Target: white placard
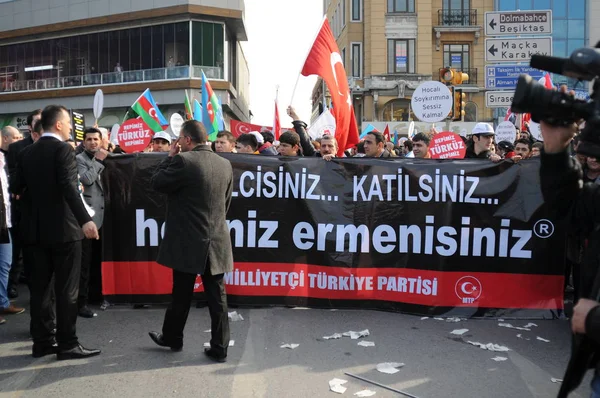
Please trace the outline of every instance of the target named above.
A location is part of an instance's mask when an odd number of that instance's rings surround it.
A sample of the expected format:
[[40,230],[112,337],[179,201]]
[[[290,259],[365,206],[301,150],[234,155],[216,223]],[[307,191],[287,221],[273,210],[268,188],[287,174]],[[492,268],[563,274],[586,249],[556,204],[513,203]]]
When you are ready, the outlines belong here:
[[415,132],[415,125],[414,121],[411,121],[408,128],[408,136],[411,140],[413,138],[416,133]]
[[170,118],[170,126],[173,137],[178,137],[182,126],[184,122],[183,118],[182,117],[179,113],[173,113]]
[[532,121],[530,121],[529,124],[529,129],[531,136],[537,140],[542,141],[543,141],[543,138],[541,132],[540,124]]
[[453,102],[452,95],[448,87],[440,82],[429,81],[420,84],[412,95],[411,104],[412,109],[418,119],[424,122],[439,122],[447,118],[452,108]]
[[496,131],[496,135],[495,139],[496,143],[504,141],[509,141],[512,145],[516,139],[516,129],[514,125],[509,121],[504,121],[498,125]]
[[93,113],[96,120],[97,122],[100,118],[103,110],[104,102],[104,97],[102,89],[98,89],[95,94],[94,100],[93,103]]
[[118,138],[118,134],[120,127],[121,126],[117,123],[116,125],[115,123],[111,129],[110,137],[110,141],[113,145],[118,146],[119,144]]

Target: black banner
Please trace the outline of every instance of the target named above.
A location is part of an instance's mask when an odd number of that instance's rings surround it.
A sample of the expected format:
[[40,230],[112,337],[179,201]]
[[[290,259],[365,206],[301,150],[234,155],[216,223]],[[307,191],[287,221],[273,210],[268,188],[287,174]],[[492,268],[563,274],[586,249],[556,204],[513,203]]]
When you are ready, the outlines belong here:
[[[539,186],[539,161],[531,160],[516,164],[505,162],[497,164],[478,160],[442,161],[411,159],[382,159],[348,158],[327,162],[317,158],[284,158],[231,154],[226,156],[234,167],[234,196],[228,216],[235,259],[235,271],[225,276],[230,302],[240,304],[300,305],[379,308],[426,314],[450,313],[465,316],[555,316],[563,306],[564,233],[562,227],[546,216]],[[103,178],[107,202],[104,225],[103,290],[110,300],[119,302],[160,301],[167,299],[171,288],[171,271],[155,263],[164,223],[166,198],[150,189],[150,177],[163,154],[135,154],[108,158]],[[197,292],[203,291],[198,278]]]

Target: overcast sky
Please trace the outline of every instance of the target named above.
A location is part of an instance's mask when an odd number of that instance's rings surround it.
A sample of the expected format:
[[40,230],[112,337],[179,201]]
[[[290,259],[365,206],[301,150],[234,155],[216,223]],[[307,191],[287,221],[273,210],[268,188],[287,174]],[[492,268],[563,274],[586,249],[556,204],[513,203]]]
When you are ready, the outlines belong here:
[[[242,44],[249,66],[250,74],[250,108],[254,116],[251,123],[270,126],[273,124],[275,95],[277,85],[279,85],[279,108],[282,127],[291,127],[291,118],[287,117],[286,109],[290,102],[294,86],[323,18],[322,7],[322,0],[245,0],[245,18],[248,40]],[[294,98],[293,104],[300,118],[309,123],[311,112],[311,93],[317,78],[315,76],[307,77],[301,76]]]

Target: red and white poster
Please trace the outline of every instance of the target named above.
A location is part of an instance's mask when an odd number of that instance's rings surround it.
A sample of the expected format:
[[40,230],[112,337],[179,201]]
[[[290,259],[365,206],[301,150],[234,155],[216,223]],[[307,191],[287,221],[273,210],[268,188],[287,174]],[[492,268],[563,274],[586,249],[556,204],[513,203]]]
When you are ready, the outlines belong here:
[[430,143],[429,150],[432,159],[464,159],[466,152],[466,146],[460,135],[452,132],[440,132],[434,136]]
[[121,126],[118,133],[118,141],[121,148],[127,153],[142,152],[149,145],[154,134],[148,125],[142,119],[130,119]]

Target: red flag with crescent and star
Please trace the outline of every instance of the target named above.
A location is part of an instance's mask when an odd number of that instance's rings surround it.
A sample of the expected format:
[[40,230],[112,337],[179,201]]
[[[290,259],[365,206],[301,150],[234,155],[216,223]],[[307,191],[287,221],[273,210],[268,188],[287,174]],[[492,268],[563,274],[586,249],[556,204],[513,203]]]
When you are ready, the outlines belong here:
[[332,98],[333,106],[332,113],[336,120],[336,131],[335,136],[338,142],[338,157],[343,156],[344,150],[353,147],[359,143],[359,133],[354,111],[352,98],[345,70],[338,46],[332,33],[328,20],[324,18],[320,31],[312,47],[301,72],[303,76],[316,75],[321,76],[327,85]]

